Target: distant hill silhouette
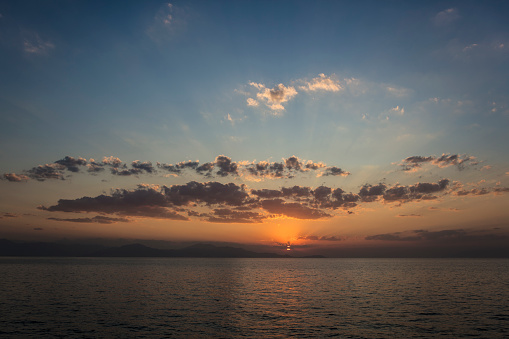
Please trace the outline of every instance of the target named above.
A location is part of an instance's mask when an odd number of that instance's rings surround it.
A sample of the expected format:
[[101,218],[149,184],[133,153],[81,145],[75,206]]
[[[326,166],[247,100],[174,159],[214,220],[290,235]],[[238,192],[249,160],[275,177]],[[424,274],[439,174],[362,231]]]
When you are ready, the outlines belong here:
[[198,244],[180,249],[165,250],[152,248],[141,244],[131,244],[118,247],[100,247],[96,245],[67,245],[56,243],[45,243],[41,242],[33,243],[18,243],[3,239],[0,239],[0,256],[27,256],[86,257],[192,257],[215,258],[291,258],[291,256],[272,253],[258,253],[240,248],[225,246],[216,246],[208,244]]

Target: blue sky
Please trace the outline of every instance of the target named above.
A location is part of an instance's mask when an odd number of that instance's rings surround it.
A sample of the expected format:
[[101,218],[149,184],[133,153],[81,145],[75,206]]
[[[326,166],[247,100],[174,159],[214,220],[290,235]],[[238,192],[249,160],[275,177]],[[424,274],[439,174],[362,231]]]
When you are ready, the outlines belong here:
[[[126,221],[111,220],[109,231],[94,228],[98,221],[84,222],[96,216],[115,218],[128,215],[125,211],[82,210],[49,212],[36,206],[58,206],[58,200],[109,195],[114,189],[137,190],[138,184],[183,185],[191,181],[243,184],[248,195],[259,200],[249,211],[260,214],[254,220],[288,218],[299,227],[279,232],[280,241],[304,241],[309,235],[352,239],[417,230],[412,224],[400,222],[400,215],[413,215],[416,226],[431,231],[490,232],[485,224],[507,234],[506,189],[509,185],[508,127],[509,123],[508,80],[509,41],[508,4],[502,1],[374,1],[350,2],[259,1],[113,2],[57,1],[5,1],[0,4],[0,144],[2,203],[1,235],[6,238],[75,236],[143,237],[145,225],[157,224],[147,236],[168,239],[191,238],[207,227],[205,239],[220,240],[225,233],[234,234],[227,240],[258,242],[277,238],[269,229],[284,227],[265,220],[257,230],[247,230],[245,218],[232,230],[235,219],[210,225],[210,214],[226,206],[198,202],[201,217],[184,210],[197,233],[185,235],[183,221],[137,215]],[[420,183],[438,184],[441,179],[450,180],[446,188],[439,188],[440,195],[408,198],[396,208],[387,193],[375,195],[375,205],[361,196],[355,205],[327,209],[313,192],[314,202],[284,195],[284,205],[323,211],[318,221],[270,207],[251,190],[300,186],[314,192],[320,185],[359,195],[363,187],[384,185],[384,192],[399,185],[410,191]],[[285,175],[249,177],[246,171],[260,161],[285,164],[294,155],[302,167],[285,167]],[[191,167],[177,175],[156,164],[175,164],[187,160],[216,164],[208,176]],[[108,161],[108,157],[120,158],[126,169],[133,169],[132,161],[149,162],[154,170],[132,171],[121,176]],[[75,171],[52,164],[66,156],[86,159]],[[35,174],[34,167],[49,164],[59,175],[57,180]],[[223,154],[239,171],[216,174]],[[464,210],[462,219],[444,212],[440,218],[432,215],[437,209]],[[487,212],[466,228],[462,223],[482,211]],[[332,167],[343,170],[345,175],[325,175]],[[105,169],[99,173],[88,171],[94,162]],[[312,170],[304,166],[310,161],[323,167]],[[164,206],[176,214],[175,201]]]

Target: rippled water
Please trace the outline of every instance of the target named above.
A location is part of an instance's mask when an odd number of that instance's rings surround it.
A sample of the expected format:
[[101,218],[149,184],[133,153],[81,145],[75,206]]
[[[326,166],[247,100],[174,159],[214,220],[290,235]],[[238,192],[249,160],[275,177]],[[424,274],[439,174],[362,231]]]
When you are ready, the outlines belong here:
[[470,337],[493,338],[509,338],[509,260],[505,259],[234,259],[147,258],[0,258],[0,337],[160,337],[285,338],[289,337],[396,338]]

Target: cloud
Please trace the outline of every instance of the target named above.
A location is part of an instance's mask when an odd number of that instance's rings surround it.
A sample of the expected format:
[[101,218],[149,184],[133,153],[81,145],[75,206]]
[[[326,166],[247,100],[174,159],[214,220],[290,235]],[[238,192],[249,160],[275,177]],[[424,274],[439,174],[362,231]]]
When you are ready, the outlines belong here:
[[221,176],[226,176],[230,174],[234,175],[238,175],[237,169],[237,165],[236,163],[231,161],[231,158],[228,157],[223,155],[221,155],[215,158],[215,167],[216,165],[219,169],[216,173]]
[[322,72],[318,77],[314,78],[310,81],[306,82],[304,86],[300,86],[299,89],[306,91],[328,91],[337,92],[343,89],[338,80],[333,79],[330,77],[325,76]]
[[325,176],[346,176],[350,175],[350,172],[345,171],[338,167],[332,166],[331,167],[327,167],[324,173],[320,175]]
[[298,239],[299,240],[320,241],[342,241],[343,239],[339,237],[333,236],[322,236],[308,235],[306,236],[299,236]]
[[[259,90],[257,94],[256,92],[256,96],[260,101],[265,102],[266,106],[275,111],[279,111],[285,109],[282,104],[287,102],[298,94],[294,87],[290,86],[287,87],[282,84],[277,85],[272,89],[267,88],[262,84],[252,82],[249,84]],[[248,105],[254,101],[248,101]]]
[[442,192],[447,188],[450,182],[449,179],[443,179],[436,183],[418,183],[413,185],[407,186],[396,185],[390,188],[385,189],[382,197],[384,202],[396,202],[403,203],[418,200],[433,200],[438,197],[432,194]]
[[457,9],[453,8],[448,8],[436,14],[433,19],[435,25],[439,26],[443,26],[448,25],[455,21],[460,17]]
[[104,157],[102,161],[103,164],[106,165],[116,168],[116,167],[120,167],[123,164],[121,160],[117,157],[111,156],[107,157]]
[[63,166],[68,170],[72,172],[79,172],[79,167],[77,166],[86,166],[87,164],[87,160],[83,158],[80,157],[76,158],[68,156],[65,156],[63,159],[55,161],[55,164],[58,164]]
[[169,3],[164,3],[159,9],[154,17],[153,21],[146,31],[146,33],[155,43],[164,43],[169,41],[175,37],[180,32],[184,31],[187,25],[186,17],[186,13],[184,9],[173,4]]
[[15,182],[28,181],[29,179],[29,177],[24,175],[20,175],[13,173],[7,173],[3,174],[3,176],[5,179],[11,182]]
[[158,174],[158,169],[175,176],[180,175],[187,171],[191,171],[197,174],[210,178],[217,176],[221,177],[232,176],[242,177],[247,180],[260,181],[266,179],[291,179],[298,173],[315,172],[317,177],[323,176],[345,176],[351,174],[335,166],[330,167],[321,162],[305,161],[296,156],[282,159],[282,162],[269,162],[265,161],[255,162],[243,161],[235,162],[230,157],[223,155],[218,155],[214,161],[201,164],[198,160],[169,164],[157,162],[155,167],[151,162],[136,160],[129,165],[117,157],[112,156],[104,157],[102,161],[98,162],[91,158],[88,162],[85,158],[67,156],[50,164],[42,165],[23,171],[24,174],[8,173],[3,174],[3,179],[14,182],[26,181],[31,178],[40,181],[51,179],[65,180],[65,171],[76,173],[80,172],[80,167],[86,168],[86,172],[92,175],[96,175],[108,168],[111,174],[118,176],[138,176],[146,174]]
[[252,98],[248,98],[246,101],[248,106],[256,107],[259,106],[259,102],[256,100]]
[[185,162],[180,162],[174,165],[170,164],[162,164],[158,162],[157,165],[158,168],[165,170],[172,173],[179,174],[184,170],[187,169],[196,169],[199,165],[199,161],[189,161]]
[[361,188],[359,192],[359,196],[363,202],[372,202],[378,200],[384,193],[386,189],[386,185],[385,185],[381,183],[375,186],[374,186],[367,184],[361,187]]
[[396,113],[400,115],[403,115],[405,111],[403,107],[402,107],[397,106],[393,108],[392,107],[390,111]]
[[12,213],[10,213],[6,212],[8,213],[4,213],[0,216],[3,218],[17,218],[18,216],[19,215]]
[[325,212],[318,209],[310,208],[302,205],[298,203],[288,203],[281,199],[274,199],[270,200],[265,200],[261,201],[261,207],[270,213],[282,215],[298,219],[318,219],[322,218],[331,217],[331,215]]
[[449,230],[434,231],[420,230],[414,230],[410,231],[380,234],[365,237],[365,240],[392,241],[405,242],[436,242],[446,244],[466,242],[476,243],[482,241],[502,240],[508,238],[507,236],[498,234],[490,234],[473,231],[466,231],[462,229],[451,229]]
[[136,160],[132,162],[131,166],[135,169],[149,173],[155,173],[156,171],[151,162],[142,162],[138,160]]
[[431,156],[412,156],[405,159],[399,164],[403,171],[410,172],[415,172],[422,169],[423,164],[429,163],[438,167],[443,168],[451,166],[456,166],[458,170],[462,170],[468,167],[474,166],[479,163],[475,157],[467,155],[449,154],[444,153],[441,157]]
[[30,38],[26,38],[23,43],[23,47],[25,52],[31,54],[41,55],[45,55],[49,53],[49,51],[55,48],[55,46],[52,42],[43,40],[39,35],[35,33]]
[[215,209],[212,214],[205,220],[207,221],[217,223],[258,223],[263,222],[261,221],[267,217],[262,214],[256,212],[244,211],[237,211],[230,209]]
[[131,220],[124,218],[113,218],[105,216],[96,216],[92,218],[72,218],[68,219],[56,218],[47,218],[48,220],[61,221],[67,222],[86,223],[93,223],[108,224],[112,224],[118,222],[128,222]]
[[64,176],[63,171],[65,168],[65,166],[58,164],[54,163],[52,164],[40,165],[31,169],[26,171],[27,175],[31,178],[39,181],[43,181],[47,179],[55,179],[64,180]]

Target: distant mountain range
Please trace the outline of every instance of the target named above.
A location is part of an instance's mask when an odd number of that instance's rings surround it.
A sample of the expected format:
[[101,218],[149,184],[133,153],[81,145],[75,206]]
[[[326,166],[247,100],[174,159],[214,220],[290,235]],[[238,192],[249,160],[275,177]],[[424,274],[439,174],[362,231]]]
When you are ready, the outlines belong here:
[[[272,253],[258,253],[240,248],[225,246],[216,246],[208,244],[198,244],[179,249],[156,249],[140,244],[133,244],[116,247],[107,247],[99,245],[79,244],[68,244],[39,242],[31,243],[18,243],[8,240],[0,239],[0,256],[45,256],[68,257],[190,257],[213,258],[292,258],[291,256]],[[311,256],[314,257],[322,257],[320,256]]]

